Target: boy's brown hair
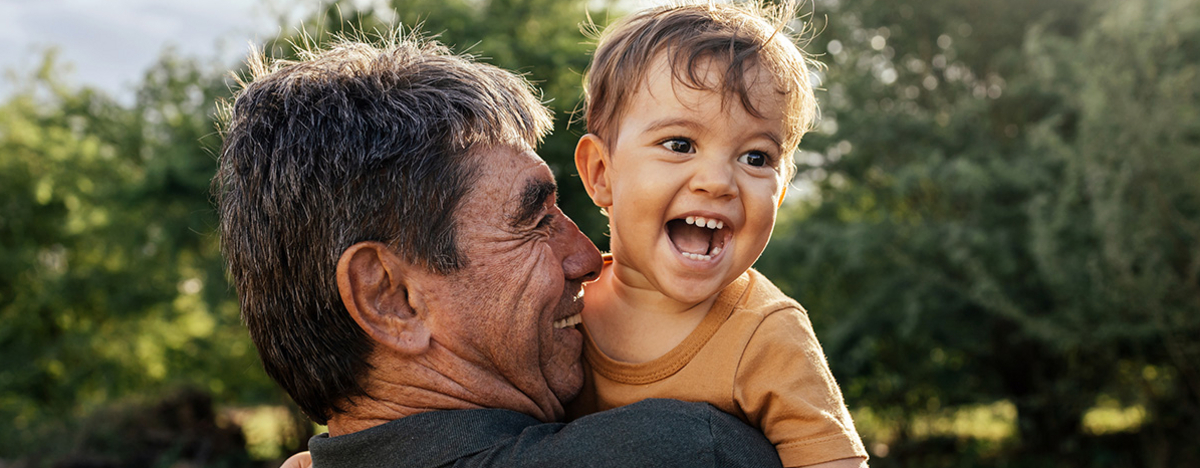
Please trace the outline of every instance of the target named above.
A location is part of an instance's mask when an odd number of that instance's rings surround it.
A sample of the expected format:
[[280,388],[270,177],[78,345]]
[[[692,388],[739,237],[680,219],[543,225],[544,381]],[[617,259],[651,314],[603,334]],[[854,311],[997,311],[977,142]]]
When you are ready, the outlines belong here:
[[[817,108],[809,78],[809,68],[818,66],[799,49],[787,32],[788,22],[794,17],[795,3],[788,0],[777,6],[765,6],[753,0],[734,4],[687,4],[656,7],[633,14],[608,27],[600,37],[598,46],[584,80],[585,99],[584,110],[588,131],[611,143],[617,137],[615,124],[621,117],[628,100],[639,90],[651,63],[660,53],[665,54],[675,81],[696,90],[713,90],[728,98],[737,97],[747,112],[757,117],[763,116],[752,104],[745,70],[754,66],[763,67],[775,80],[778,92],[785,96],[784,135],[782,146],[788,156],[816,120]],[[725,67],[724,75],[714,89],[706,84],[698,67],[712,59]],[[786,174],[791,175],[793,166],[790,156],[785,165]]]

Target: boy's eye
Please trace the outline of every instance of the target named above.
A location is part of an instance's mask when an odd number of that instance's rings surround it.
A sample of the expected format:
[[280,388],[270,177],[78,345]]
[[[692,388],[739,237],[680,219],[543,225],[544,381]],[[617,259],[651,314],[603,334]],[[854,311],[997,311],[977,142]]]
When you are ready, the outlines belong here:
[[692,143],[688,140],[680,138],[673,138],[663,142],[662,146],[671,151],[681,153],[692,153],[693,151]]
[[757,167],[766,166],[770,160],[764,153],[753,151],[742,155],[738,159],[739,162]]

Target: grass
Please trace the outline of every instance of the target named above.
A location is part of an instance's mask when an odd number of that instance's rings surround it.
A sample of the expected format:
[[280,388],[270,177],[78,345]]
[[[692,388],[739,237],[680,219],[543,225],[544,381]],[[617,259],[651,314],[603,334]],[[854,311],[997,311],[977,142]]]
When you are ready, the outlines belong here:
[[[872,455],[880,458],[887,457],[902,435],[909,440],[953,439],[971,443],[986,450],[999,450],[1004,446],[1017,442],[1017,407],[1006,399],[987,404],[975,405],[922,413],[903,421],[899,415],[883,414],[866,407],[853,411],[855,425]],[[1145,409],[1139,405],[1125,406],[1111,398],[1100,398],[1094,407],[1086,412],[1081,422],[1085,432],[1090,435],[1102,435],[1138,431],[1146,417]]]
[[247,452],[254,460],[278,460],[291,455],[295,447],[300,446],[300,437],[307,437],[306,433],[300,435],[286,406],[264,405],[251,407],[226,409],[223,413],[224,416],[241,427],[246,441]]
[[1144,407],[1140,405],[1124,406],[1114,399],[1106,397],[1101,397],[1096,406],[1090,409],[1085,413],[1082,423],[1085,432],[1092,435],[1101,435],[1133,431],[1137,430],[1143,423],[1146,417],[1146,412]]

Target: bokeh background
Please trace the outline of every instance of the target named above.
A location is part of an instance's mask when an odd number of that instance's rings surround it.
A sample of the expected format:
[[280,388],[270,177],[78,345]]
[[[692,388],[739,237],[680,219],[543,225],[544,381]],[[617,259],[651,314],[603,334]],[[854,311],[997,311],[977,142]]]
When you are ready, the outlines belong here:
[[[797,154],[799,170],[759,269],[807,307],[876,467],[1200,467],[1200,81],[1200,0],[812,0],[796,21],[805,49],[827,67],[814,74],[823,118]],[[72,50],[48,48],[6,71],[7,91],[0,101],[0,467],[275,466],[319,428],[304,420],[264,374],[244,330],[217,246],[210,184],[220,143],[214,103],[231,96],[243,50],[189,48],[197,39],[179,25],[180,38],[132,76],[120,89],[70,73]],[[577,182],[570,156],[583,125],[571,122],[593,41],[579,31],[588,17],[601,26],[641,3],[574,0],[404,0],[307,4],[264,0],[273,22],[253,40],[275,57],[289,57],[303,36],[320,43],[335,33],[419,26],[456,50],[525,74],[538,84],[557,116],[555,132],[540,150],[560,179],[562,205],[600,247],[607,246],[604,222]],[[228,2],[216,0],[182,23],[242,13]],[[142,24],[114,9],[102,16],[112,31]]]

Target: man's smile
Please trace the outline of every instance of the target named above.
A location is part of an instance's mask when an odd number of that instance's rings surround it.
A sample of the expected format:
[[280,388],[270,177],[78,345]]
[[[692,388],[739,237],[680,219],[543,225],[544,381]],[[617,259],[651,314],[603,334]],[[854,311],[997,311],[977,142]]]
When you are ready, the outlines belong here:
[[581,314],[577,314],[558,320],[553,323],[553,327],[556,329],[562,329],[572,327],[582,322]]

